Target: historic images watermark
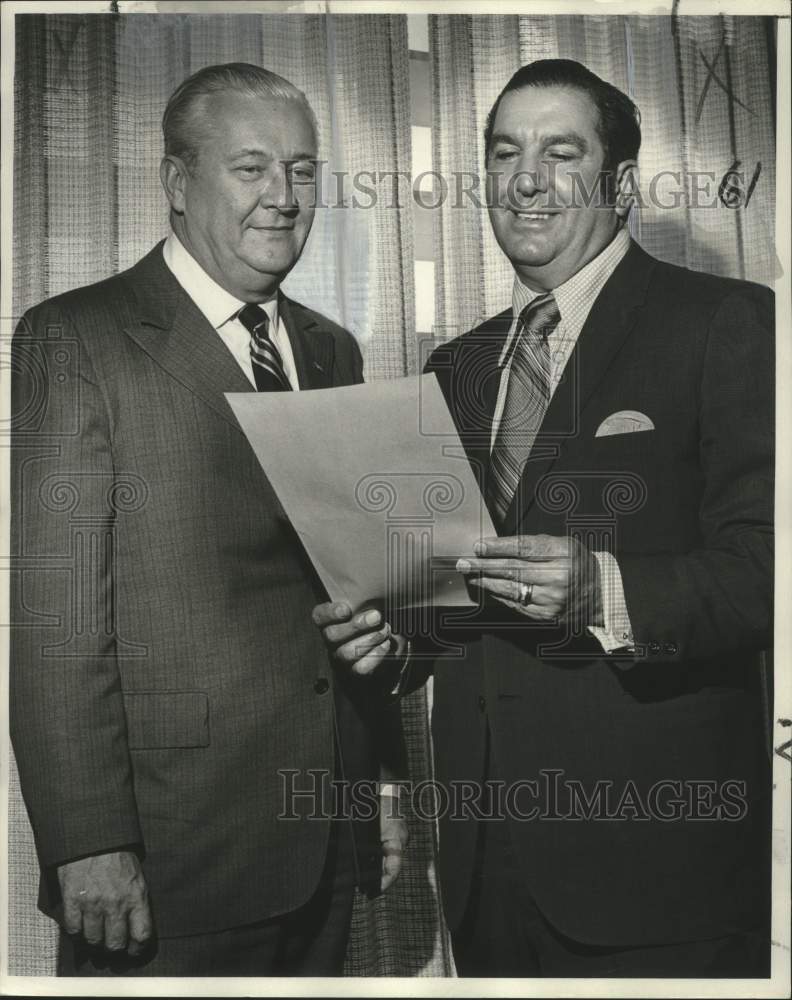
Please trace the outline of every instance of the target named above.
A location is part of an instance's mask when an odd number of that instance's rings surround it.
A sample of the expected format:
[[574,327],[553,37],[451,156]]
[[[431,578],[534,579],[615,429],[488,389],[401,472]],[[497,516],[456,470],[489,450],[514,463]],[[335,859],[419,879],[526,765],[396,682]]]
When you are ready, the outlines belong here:
[[373,819],[381,808],[402,819],[410,813],[419,821],[434,822],[441,818],[453,821],[479,820],[492,821],[508,819],[524,822],[550,821],[581,822],[587,821],[738,822],[747,816],[749,803],[747,783],[740,779],[694,779],[662,778],[643,788],[632,780],[600,779],[584,781],[567,775],[563,769],[539,769],[534,777],[526,777],[509,783],[495,779],[482,782],[459,780],[442,783],[433,780],[401,782],[399,795],[380,797],[377,781],[346,782],[334,779],[329,770],[280,769],[281,789],[280,820]]
[[[320,209],[405,209],[413,203],[421,208],[436,209],[447,207],[458,209],[524,208],[529,191],[532,207],[550,211],[574,208],[612,210],[616,196],[614,171],[600,171],[591,182],[577,170],[564,168],[555,161],[548,161],[537,170],[519,170],[506,174],[494,169],[482,174],[471,171],[424,171],[416,175],[408,171],[363,170],[352,173],[342,170],[330,170],[328,161],[317,160],[308,174],[293,161],[283,161],[284,169],[292,185],[306,186],[315,190],[314,207]],[[689,209],[729,209],[748,208],[762,173],[762,163],[746,164],[737,159],[727,166],[710,170],[662,170],[641,179],[637,170],[625,176],[620,196],[631,199],[636,208],[672,210],[682,207]]]

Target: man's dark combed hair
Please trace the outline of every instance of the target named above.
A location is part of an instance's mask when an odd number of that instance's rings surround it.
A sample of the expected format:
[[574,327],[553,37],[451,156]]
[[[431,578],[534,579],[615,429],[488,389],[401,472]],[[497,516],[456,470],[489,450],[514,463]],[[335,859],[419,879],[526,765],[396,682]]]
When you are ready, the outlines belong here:
[[621,161],[637,158],[641,143],[640,112],[632,100],[617,88],[603,80],[579,62],[566,59],[548,59],[535,61],[518,69],[500,93],[487,118],[485,129],[485,156],[489,156],[492,135],[499,105],[505,94],[528,87],[549,87],[556,86],[573,88],[588,94],[598,111],[597,133],[604,149],[604,169],[612,172]]

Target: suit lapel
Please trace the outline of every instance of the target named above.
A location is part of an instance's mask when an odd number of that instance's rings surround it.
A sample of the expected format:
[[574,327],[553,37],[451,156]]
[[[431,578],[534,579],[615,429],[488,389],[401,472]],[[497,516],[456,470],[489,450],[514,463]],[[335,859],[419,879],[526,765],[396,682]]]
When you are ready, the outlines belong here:
[[300,387],[304,389],[329,388],[332,384],[334,357],[334,341],[331,333],[321,328],[313,313],[281,294],[279,300],[279,313],[282,318],[287,331],[292,349]]
[[437,347],[432,357],[431,369],[435,372],[455,421],[458,433],[482,494],[486,497],[485,482],[490,459],[490,444],[493,418],[497,400],[501,372],[499,362],[504,343],[512,322],[512,310],[507,310],[466,334],[457,342]]
[[248,379],[217,333],[178,283],[165,264],[160,243],[125,278],[134,291],[139,306],[137,320],[129,325],[125,331],[146,353],[175,379],[191,391],[232,426],[241,432],[239,425],[224,396],[226,392],[254,392]]
[[541,478],[550,472],[563,450],[567,441],[580,435],[581,418],[587,403],[612,364],[623,344],[634,328],[645,300],[650,275],[655,261],[633,242],[627,253],[603,287],[592,307],[549,406],[538,438],[504,522],[502,532],[506,535],[517,534],[535,501],[536,488]]

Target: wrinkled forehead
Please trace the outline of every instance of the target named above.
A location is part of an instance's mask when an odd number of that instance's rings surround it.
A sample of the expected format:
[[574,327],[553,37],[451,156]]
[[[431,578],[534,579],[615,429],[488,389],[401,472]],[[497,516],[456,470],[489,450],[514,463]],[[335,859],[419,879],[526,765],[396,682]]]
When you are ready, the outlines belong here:
[[517,136],[539,137],[567,132],[577,133],[598,144],[599,111],[592,98],[583,90],[574,87],[553,85],[547,86],[529,85],[505,94],[499,103],[493,127],[493,134],[507,133]]
[[193,106],[192,123],[195,130],[195,141],[198,152],[206,145],[228,151],[233,147],[260,148],[280,157],[317,156],[317,138],[314,116],[305,102],[298,97],[285,97],[253,94],[234,90],[227,90],[201,96]]

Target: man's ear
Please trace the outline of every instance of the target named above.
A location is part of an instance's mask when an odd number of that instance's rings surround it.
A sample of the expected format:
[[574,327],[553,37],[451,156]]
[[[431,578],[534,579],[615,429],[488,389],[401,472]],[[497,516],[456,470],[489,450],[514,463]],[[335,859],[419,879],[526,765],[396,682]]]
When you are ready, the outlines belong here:
[[632,206],[640,204],[639,181],[639,170],[636,160],[626,160],[619,163],[616,170],[616,193],[615,210],[618,216],[623,219],[627,217]]
[[189,177],[189,172],[185,163],[181,158],[173,155],[165,155],[162,160],[160,166],[160,179],[172,210],[180,215],[184,212],[186,197],[186,187]]

